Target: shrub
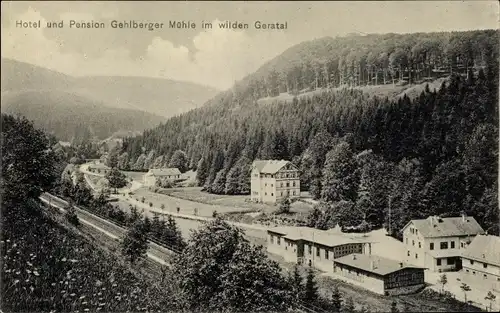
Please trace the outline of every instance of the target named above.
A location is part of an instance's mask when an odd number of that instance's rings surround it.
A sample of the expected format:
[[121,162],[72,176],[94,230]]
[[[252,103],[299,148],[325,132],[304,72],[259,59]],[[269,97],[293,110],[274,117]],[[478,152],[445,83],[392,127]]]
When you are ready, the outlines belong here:
[[70,207],[66,209],[65,217],[68,222],[75,226],[79,226],[80,224],[79,220],[76,214],[74,207],[70,206]]

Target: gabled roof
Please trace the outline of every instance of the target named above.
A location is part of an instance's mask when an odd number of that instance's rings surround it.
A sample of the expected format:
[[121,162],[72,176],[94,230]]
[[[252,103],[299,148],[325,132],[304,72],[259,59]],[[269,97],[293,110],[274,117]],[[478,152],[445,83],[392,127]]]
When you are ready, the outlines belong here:
[[421,267],[419,267],[405,263],[381,257],[376,255],[368,254],[362,254],[354,253],[335,259],[334,258],[334,263],[344,264],[355,268],[364,270],[373,273],[384,276],[391,273],[407,268],[411,268],[424,269]]
[[178,168],[162,168],[160,169],[150,169],[148,173],[145,175],[160,176],[172,176],[181,175],[181,173]]
[[412,220],[402,229],[404,229],[411,224],[425,237],[431,237],[429,238],[438,237],[465,236],[469,235],[472,236],[485,233],[481,226],[477,222],[472,216],[453,217],[443,218],[435,216],[431,216],[426,219]]
[[462,254],[463,257],[472,259],[480,261],[485,263],[494,264],[500,267],[500,237],[496,236],[488,235],[479,235],[475,237]]
[[[271,174],[275,174],[277,172],[282,168],[288,164],[292,164],[291,163],[290,161],[282,160],[256,160],[253,162],[253,166],[261,173]],[[294,168],[296,167],[292,165]]]
[[283,227],[277,227],[268,229],[268,232],[277,233],[283,235],[283,238],[293,241],[297,241],[302,240],[329,247],[333,247],[346,244],[370,242],[369,239],[359,234],[343,233],[334,229],[328,230],[326,231],[308,227],[298,227],[287,226]]

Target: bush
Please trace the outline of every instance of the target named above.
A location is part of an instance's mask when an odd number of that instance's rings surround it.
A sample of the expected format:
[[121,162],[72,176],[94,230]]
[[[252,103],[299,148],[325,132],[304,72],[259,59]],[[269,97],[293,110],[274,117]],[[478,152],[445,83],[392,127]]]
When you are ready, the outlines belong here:
[[70,207],[66,209],[65,217],[68,222],[75,226],[79,226],[80,224],[79,220],[76,214],[74,207],[70,206]]

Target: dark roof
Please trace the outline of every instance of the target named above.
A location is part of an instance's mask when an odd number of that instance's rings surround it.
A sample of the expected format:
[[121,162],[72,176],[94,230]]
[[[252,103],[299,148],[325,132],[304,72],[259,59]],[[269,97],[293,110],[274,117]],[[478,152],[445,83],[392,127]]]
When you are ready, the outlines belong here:
[[474,236],[478,234],[484,234],[484,231],[474,218],[470,216],[454,217],[442,218],[435,216],[431,216],[426,219],[414,220],[410,221],[403,229],[412,223],[424,237],[439,237],[462,236],[468,236],[466,235]]
[[424,268],[419,267],[405,263],[381,257],[376,255],[368,254],[361,254],[355,253],[341,257],[334,260],[334,263],[344,264],[354,268],[361,269],[373,273],[384,276],[391,273],[407,268],[414,268],[423,270]]
[[494,264],[500,267],[500,237],[496,236],[488,235],[479,235],[475,237],[462,254],[463,257],[481,261],[485,263]]

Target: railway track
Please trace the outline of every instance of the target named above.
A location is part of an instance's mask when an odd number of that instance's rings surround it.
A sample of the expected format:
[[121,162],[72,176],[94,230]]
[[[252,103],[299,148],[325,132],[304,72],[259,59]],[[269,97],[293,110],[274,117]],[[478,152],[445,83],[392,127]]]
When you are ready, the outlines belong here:
[[[74,206],[76,214],[81,222],[91,227],[115,240],[121,240],[125,235],[127,231],[126,227],[110,221],[104,218],[78,207]],[[171,247],[169,248],[165,247],[166,244],[154,241],[149,237],[147,257],[161,265],[170,266],[170,264],[166,261],[171,255],[180,252]],[[44,193],[40,198],[41,201],[50,206],[58,209],[62,212],[66,212],[65,208],[68,204],[68,202],[60,198],[47,193]]]

